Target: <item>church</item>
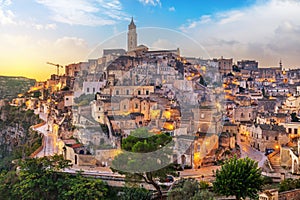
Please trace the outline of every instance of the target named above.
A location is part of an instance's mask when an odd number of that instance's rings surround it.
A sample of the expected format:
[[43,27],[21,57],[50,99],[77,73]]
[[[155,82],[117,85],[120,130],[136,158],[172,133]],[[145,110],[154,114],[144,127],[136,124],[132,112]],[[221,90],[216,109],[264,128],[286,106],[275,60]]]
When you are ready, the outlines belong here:
[[180,52],[179,48],[178,48],[174,50],[166,50],[150,51],[148,47],[142,44],[138,46],[138,38],[137,29],[132,16],[132,18],[130,24],[128,25],[127,40],[127,51],[123,49],[104,49],[103,52],[103,56],[110,57],[108,56],[113,56],[114,60],[116,57],[114,56],[121,56],[125,55],[133,57],[149,56],[158,55],[166,55],[170,54],[175,55],[180,58]]

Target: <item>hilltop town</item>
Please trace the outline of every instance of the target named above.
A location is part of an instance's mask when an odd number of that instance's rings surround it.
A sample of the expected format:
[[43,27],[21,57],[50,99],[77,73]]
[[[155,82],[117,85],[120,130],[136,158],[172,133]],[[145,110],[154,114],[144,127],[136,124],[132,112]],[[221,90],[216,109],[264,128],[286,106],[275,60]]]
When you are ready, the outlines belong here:
[[133,19],[128,27],[127,49],[104,49],[102,57],[65,66],[64,74],[53,74],[46,82],[38,82],[27,91],[10,101],[2,100],[0,106],[10,105],[33,111],[41,117],[45,122],[34,129],[44,135],[43,147],[32,156],[39,157],[60,154],[72,162],[73,166],[79,169],[89,169],[106,170],[110,167],[114,157],[120,153],[122,140],[130,135],[137,128],[146,127],[149,131],[157,134],[164,133],[170,134],[175,142],[172,154],[172,161],[177,164],[184,170],[195,170],[187,172],[195,176],[200,169],[212,169],[204,178],[208,181],[213,180],[213,171],[227,159],[234,157],[249,157],[257,161],[265,176],[271,177],[274,182],[279,182],[287,178],[299,178],[300,170],[300,123],[299,119],[300,101],[300,69],[287,69],[280,60],[277,67],[261,68],[256,60],[243,60],[235,61],[231,58],[221,58],[204,59],[181,56],[180,47],[173,49],[152,50],[144,45],[138,45],[136,26]]

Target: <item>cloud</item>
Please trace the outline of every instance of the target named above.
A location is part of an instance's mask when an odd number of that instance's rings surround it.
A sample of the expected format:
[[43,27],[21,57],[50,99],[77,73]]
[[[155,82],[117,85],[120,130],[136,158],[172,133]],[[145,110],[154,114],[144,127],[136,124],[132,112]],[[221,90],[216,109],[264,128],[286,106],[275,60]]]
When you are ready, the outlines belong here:
[[166,39],[157,39],[157,40],[153,42],[153,44],[149,47],[154,50],[163,49],[176,49],[177,47],[174,43]]
[[93,26],[110,25],[114,24],[118,21],[123,20],[129,20],[128,15],[122,10],[122,6],[119,0],[93,0],[89,1],[81,0],[72,0],[71,4],[69,0],[36,0],[36,2],[45,6],[52,12],[52,19],[57,22],[64,23],[72,25],[82,25]]
[[260,62],[261,66],[265,66],[278,65],[279,59],[282,58],[287,67],[300,66],[300,58],[297,54],[300,50],[300,1],[296,0],[269,0],[265,1],[258,1],[251,6],[239,9],[231,10],[224,12],[219,12],[201,16],[197,19],[191,19],[178,28],[197,40],[206,48],[213,57],[218,57],[222,55],[235,58],[235,60],[242,59],[256,59]]
[[9,9],[7,7],[13,3],[9,0],[0,0],[0,25],[4,25],[13,24],[17,23],[15,21],[15,16],[13,12]]
[[171,12],[175,12],[175,10],[176,10],[174,6],[171,7],[170,6],[168,10]]
[[138,1],[144,4],[144,5],[148,5],[157,6],[157,5],[161,6],[161,4],[160,0],[140,0]]
[[40,24],[32,24],[33,27],[37,30],[56,30],[57,26],[56,24],[52,23],[50,24],[44,24],[46,25]]

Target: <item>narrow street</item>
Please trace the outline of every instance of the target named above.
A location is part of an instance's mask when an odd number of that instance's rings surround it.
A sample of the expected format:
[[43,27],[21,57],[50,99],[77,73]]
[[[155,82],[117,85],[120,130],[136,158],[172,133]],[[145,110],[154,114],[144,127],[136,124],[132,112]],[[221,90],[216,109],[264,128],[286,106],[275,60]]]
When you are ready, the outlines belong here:
[[258,166],[261,167],[263,166],[265,161],[267,160],[267,156],[263,155],[265,154],[255,149],[250,146],[249,146],[247,142],[241,142],[240,138],[238,136],[237,140],[237,144],[240,146],[241,150],[241,157],[243,158],[248,157],[258,162]]
[[[56,138],[55,134],[54,134],[47,130],[48,129],[48,125],[46,122],[46,124],[36,129],[35,130],[43,134],[44,136],[44,146],[42,150],[35,156],[38,157],[49,156],[53,155],[57,152],[56,149],[56,143],[55,145]],[[39,117],[43,120],[47,122],[47,118],[45,114],[43,113],[39,113]]]

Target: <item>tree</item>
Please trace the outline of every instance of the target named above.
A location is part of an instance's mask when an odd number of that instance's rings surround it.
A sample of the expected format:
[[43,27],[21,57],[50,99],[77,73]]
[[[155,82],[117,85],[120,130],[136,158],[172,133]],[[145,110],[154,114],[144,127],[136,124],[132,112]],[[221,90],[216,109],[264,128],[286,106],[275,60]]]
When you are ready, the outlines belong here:
[[63,156],[53,155],[55,156],[49,157],[35,158],[31,158],[21,161],[20,166],[20,170],[18,176],[19,181],[14,184],[12,189],[14,196],[19,197],[23,197],[20,199],[57,199],[59,191],[57,185],[65,178],[65,174],[59,173],[58,171],[68,167],[70,167],[70,161],[63,159]]
[[[199,183],[197,180],[193,179],[180,179],[172,188],[169,192],[168,195],[168,200],[175,200],[190,199],[194,200],[201,199],[211,200],[215,199],[214,196],[214,194],[208,191],[206,185],[207,187],[208,183],[202,181],[202,183]],[[203,186],[204,186],[204,188],[200,187]]]
[[257,197],[257,193],[262,190],[262,187],[264,183],[264,180],[261,174],[261,170],[258,166],[257,162],[254,161],[249,158],[239,159],[235,156],[229,160],[225,162],[221,169],[216,171],[216,179],[213,185],[214,191],[222,195],[230,196],[231,195],[235,195],[237,200],[240,200],[241,198],[245,199],[246,197],[255,198]]
[[115,158],[112,163],[112,170],[125,175],[127,180],[142,180],[151,185],[156,189],[160,198],[162,197],[161,189],[156,180],[157,179],[166,179],[167,175],[171,174],[175,174],[175,170],[171,162],[172,149],[173,145],[171,137],[164,133],[160,134],[155,134],[151,133],[145,128],[141,128],[131,132],[130,136],[122,140],[122,148],[123,152],[117,156]]
[[149,191],[144,188],[130,187],[125,187],[121,196],[120,195],[120,200],[146,200],[151,199],[152,193],[153,192]]
[[100,179],[87,178],[82,176],[83,175],[79,174],[75,178],[71,178],[67,179],[70,181],[66,182],[67,181],[61,181],[62,185],[59,185],[59,187],[64,187],[64,184],[69,184],[69,185],[68,189],[62,190],[59,196],[63,199],[81,200],[84,199],[105,199],[108,189],[107,185]]
[[99,179],[88,178],[83,176],[80,174],[74,175],[62,172],[62,169],[70,166],[70,161],[64,160],[62,156],[55,155],[51,157],[35,158],[28,159],[21,161],[19,169],[17,172],[12,171],[6,174],[1,172],[0,177],[0,200],[12,200],[16,199],[27,200],[27,199],[34,200],[54,200],[59,199],[64,200],[75,199],[73,200],[86,199],[108,199],[107,195],[108,193],[108,185]]
[[288,178],[290,179],[286,179],[281,182],[279,188],[279,192],[283,192],[286,191],[300,188],[300,179],[292,179]]

